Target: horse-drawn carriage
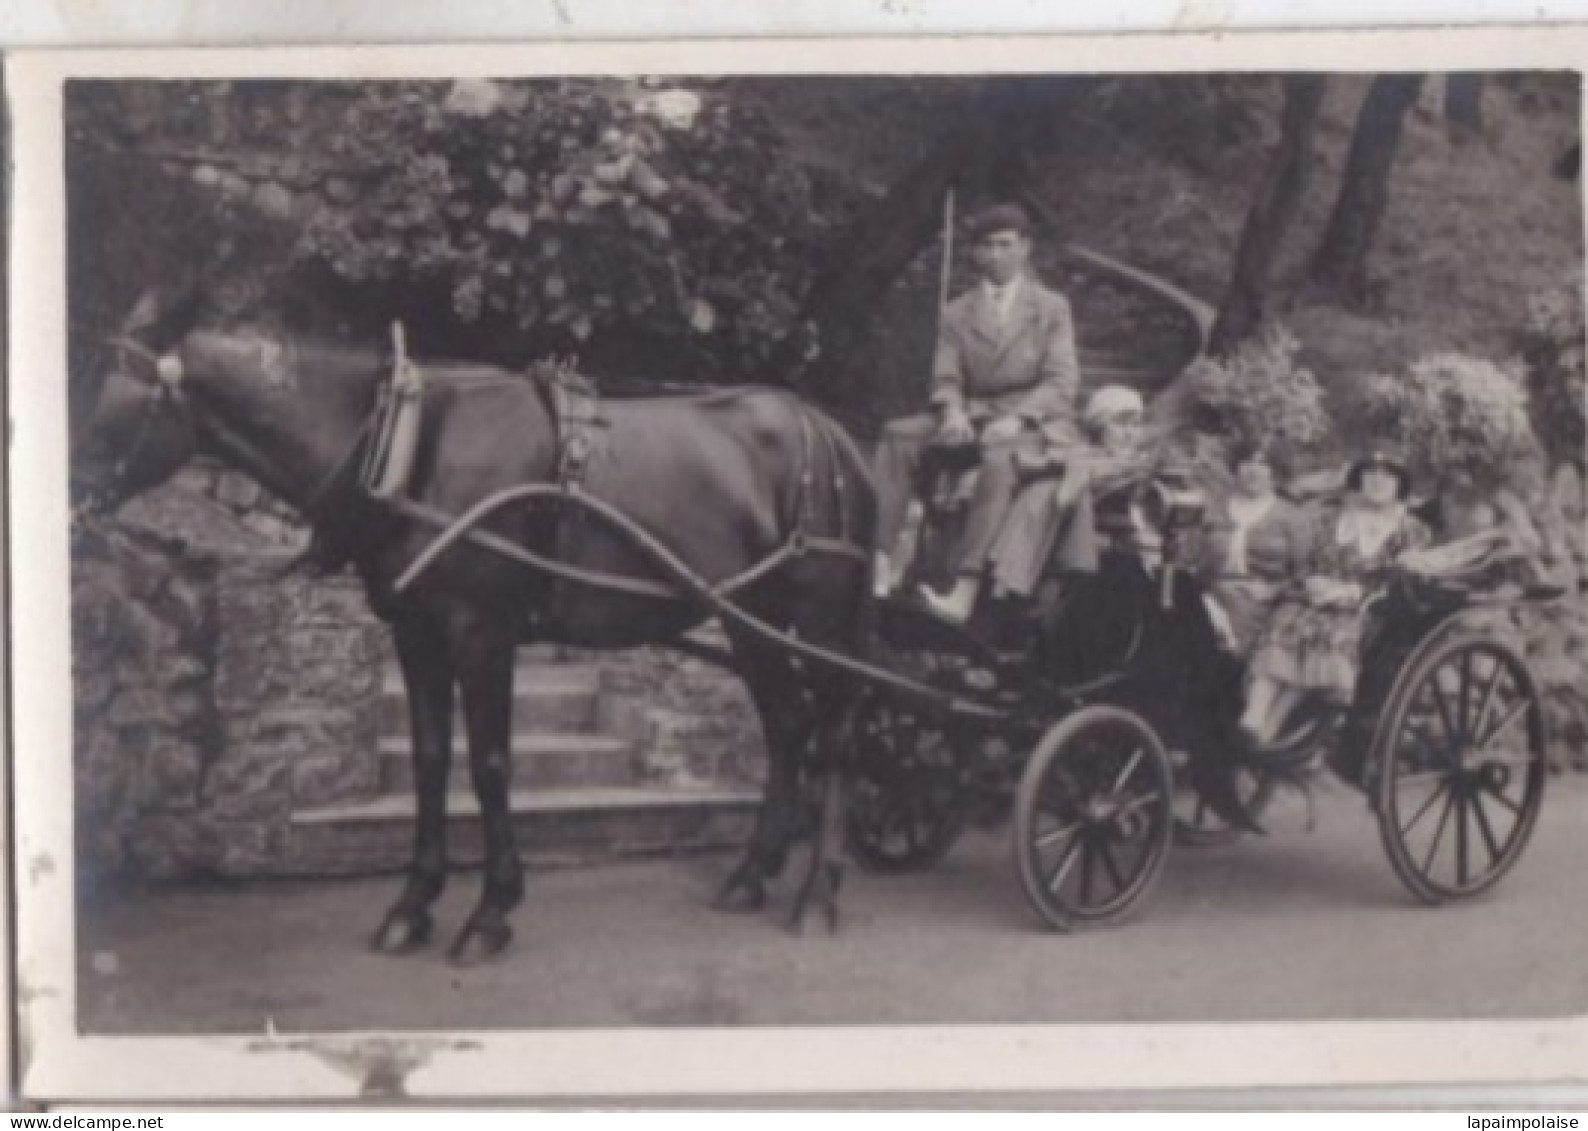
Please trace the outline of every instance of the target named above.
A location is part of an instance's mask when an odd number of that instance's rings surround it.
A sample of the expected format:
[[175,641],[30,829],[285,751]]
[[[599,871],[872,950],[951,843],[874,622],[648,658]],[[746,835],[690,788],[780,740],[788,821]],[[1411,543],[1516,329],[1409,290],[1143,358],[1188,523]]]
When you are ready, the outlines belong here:
[[[198,451],[255,475],[305,515],[327,548],[359,571],[376,610],[392,623],[412,707],[418,827],[408,883],[375,935],[378,949],[402,953],[424,944],[447,868],[444,827],[453,691],[459,689],[486,843],[485,891],[452,950],[461,960],[489,956],[506,945],[523,882],[506,801],[512,650],[528,636],[599,647],[682,642],[690,625],[716,616],[763,721],[769,756],[768,791],[750,847],[718,897],[728,908],[756,909],[801,827],[801,799],[817,800],[816,843],[793,917],[816,907],[836,924],[841,841],[874,868],[913,870],[940,859],[966,825],[1014,810],[1015,859],[1027,897],[1057,927],[1111,921],[1139,904],[1159,878],[1172,843],[1224,840],[1259,811],[1274,781],[1328,739],[1340,773],[1371,796],[1392,863],[1409,888],[1429,903],[1476,894],[1516,863],[1538,817],[1545,778],[1544,715],[1526,663],[1504,640],[1468,631],[1464,611],[1488,599],[1479,590],[1400,575],[1386,581],[1356,706],[1339,719],[1320,719],[1264,762],[1233,762],[1241,669],[1220,647],[1191,577],[1175,566],[1174,540],[1198,518],[1195,507],[1161,505],[1153,517],[1166,543],[1157,560],[1117,547],[1091,579],[1038,608],[1031,640],[1014,658],[908,602],[869,602],[871,494],[865,459],[832,420],[787,394],[762,389],[592,407],[543,380],[478,365],[432,365],[418,394],[381,398],[392,363],[374,352],[195,330],[193,305],[147,303],[128,323],[98,409],[92,499],[107,506],[160,482]],[[390,450],[408,464],[391,476]],[[844,782],[855,786],[845,821]]]

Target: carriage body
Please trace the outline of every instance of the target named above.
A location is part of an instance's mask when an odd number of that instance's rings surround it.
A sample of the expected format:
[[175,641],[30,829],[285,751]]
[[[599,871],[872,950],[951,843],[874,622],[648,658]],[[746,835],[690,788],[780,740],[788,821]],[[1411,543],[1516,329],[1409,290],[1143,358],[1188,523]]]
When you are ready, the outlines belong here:
[[[859,784],[851,805],[850,842],[856,857],[873,869],[907,872],[941,860],[965,828],[1012,819],[1015,863],[1031,906],[1050,926],[1066,929],[1115,921],[1141,906],[1160,876],[1171,847],[1228,844],[1242,829],[1212,811],[1189,769],[1197,759],[1221,759],[1254,820],[1279,787],[1305,784],[1325,767],[1368,795],[1391,866],[1414,897],[1432,905],[1476,895],[1497,883],[1520,859],[1536,823],[1547,775],[1545,718],[1534,679],[1519,648],[1493,627],[1494,613],[1559,594],[1518,582],[1506,553],[1456,554],[1457,567],[1435,574],[1406,568],[1387,573],[1368,605],[1358,692],[1347,707],[1309,704],[1271,750],[1243,750],[1236,734],[1244,667],[1215,643],[1195,579],[1177,563],[1176,543],[1200,515],[1182,481],[1172,480],[1149,488],[1179,506],[1155,508],[1160,540],[1142,545],[1126,523],[1115,523],[1099,573],[1079,592],[1044,597],[1021,615],[1047,629],[1016,657],[1001,653],[984,640],[985,622],[960,629],[905,599],[888,602],[877,619],[884,663],[998,710],[963,717],[937,704],[874,697],[863,712],[858,737]],[[930,563],[952,558],[942,545],[956,536],[958,492],[938,486],[926,498],[915,576],[930,576]],[[963,460],[935,465],[954,474]]]

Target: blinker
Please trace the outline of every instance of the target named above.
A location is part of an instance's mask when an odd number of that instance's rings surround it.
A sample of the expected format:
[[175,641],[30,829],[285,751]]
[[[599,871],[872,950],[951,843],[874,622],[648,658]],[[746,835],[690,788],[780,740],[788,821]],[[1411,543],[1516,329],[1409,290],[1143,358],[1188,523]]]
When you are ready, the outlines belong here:
[[181,359],[177,354],[164,354],[157,359],[156,368],[157,377],[162,387],[172,393],[179,391],[184,375],[184,371]]

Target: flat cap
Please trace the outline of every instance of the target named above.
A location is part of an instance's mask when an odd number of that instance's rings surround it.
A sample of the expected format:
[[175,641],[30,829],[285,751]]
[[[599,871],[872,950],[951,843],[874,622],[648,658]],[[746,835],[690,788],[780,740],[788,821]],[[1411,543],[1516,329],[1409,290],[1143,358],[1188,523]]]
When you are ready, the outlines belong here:
[[1032,228],[1031,218],[1022,206],[1011,203],[1000,203],[981,210],[970,217],[967,223],[967,229],[971,238],[977,240],[998,232],[1012,231],[1022,235],[1030,235]]

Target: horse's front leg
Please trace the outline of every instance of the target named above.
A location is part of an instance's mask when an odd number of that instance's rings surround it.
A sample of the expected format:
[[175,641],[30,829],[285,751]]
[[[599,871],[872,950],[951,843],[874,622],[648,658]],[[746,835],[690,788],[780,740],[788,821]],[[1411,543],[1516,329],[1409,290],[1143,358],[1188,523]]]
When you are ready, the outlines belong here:
[[386,915],[372,943],[376,950],[390,954],[409,953],[428,942],[433,926],[430,908],[445,886],[447,863],[445,804],[451,759],[451,727],[453,672],[445,640],[425,617],[399,619],[395,627],[396,647],[405,682],[410,718],[416,811],[414,848],[408,879],[401,896]]
[[501,625],[472,620],[470,624],[458,626],[453,639],[468,739],[471,775],[482,822],[485,855],[483,891],[479,902],[448,953],[454,963],[469,964],[493,957],[504,949],[513,935],[506,916],[523,898],[524,880],[510,813],[512,691],[515,639],[501,631]]

